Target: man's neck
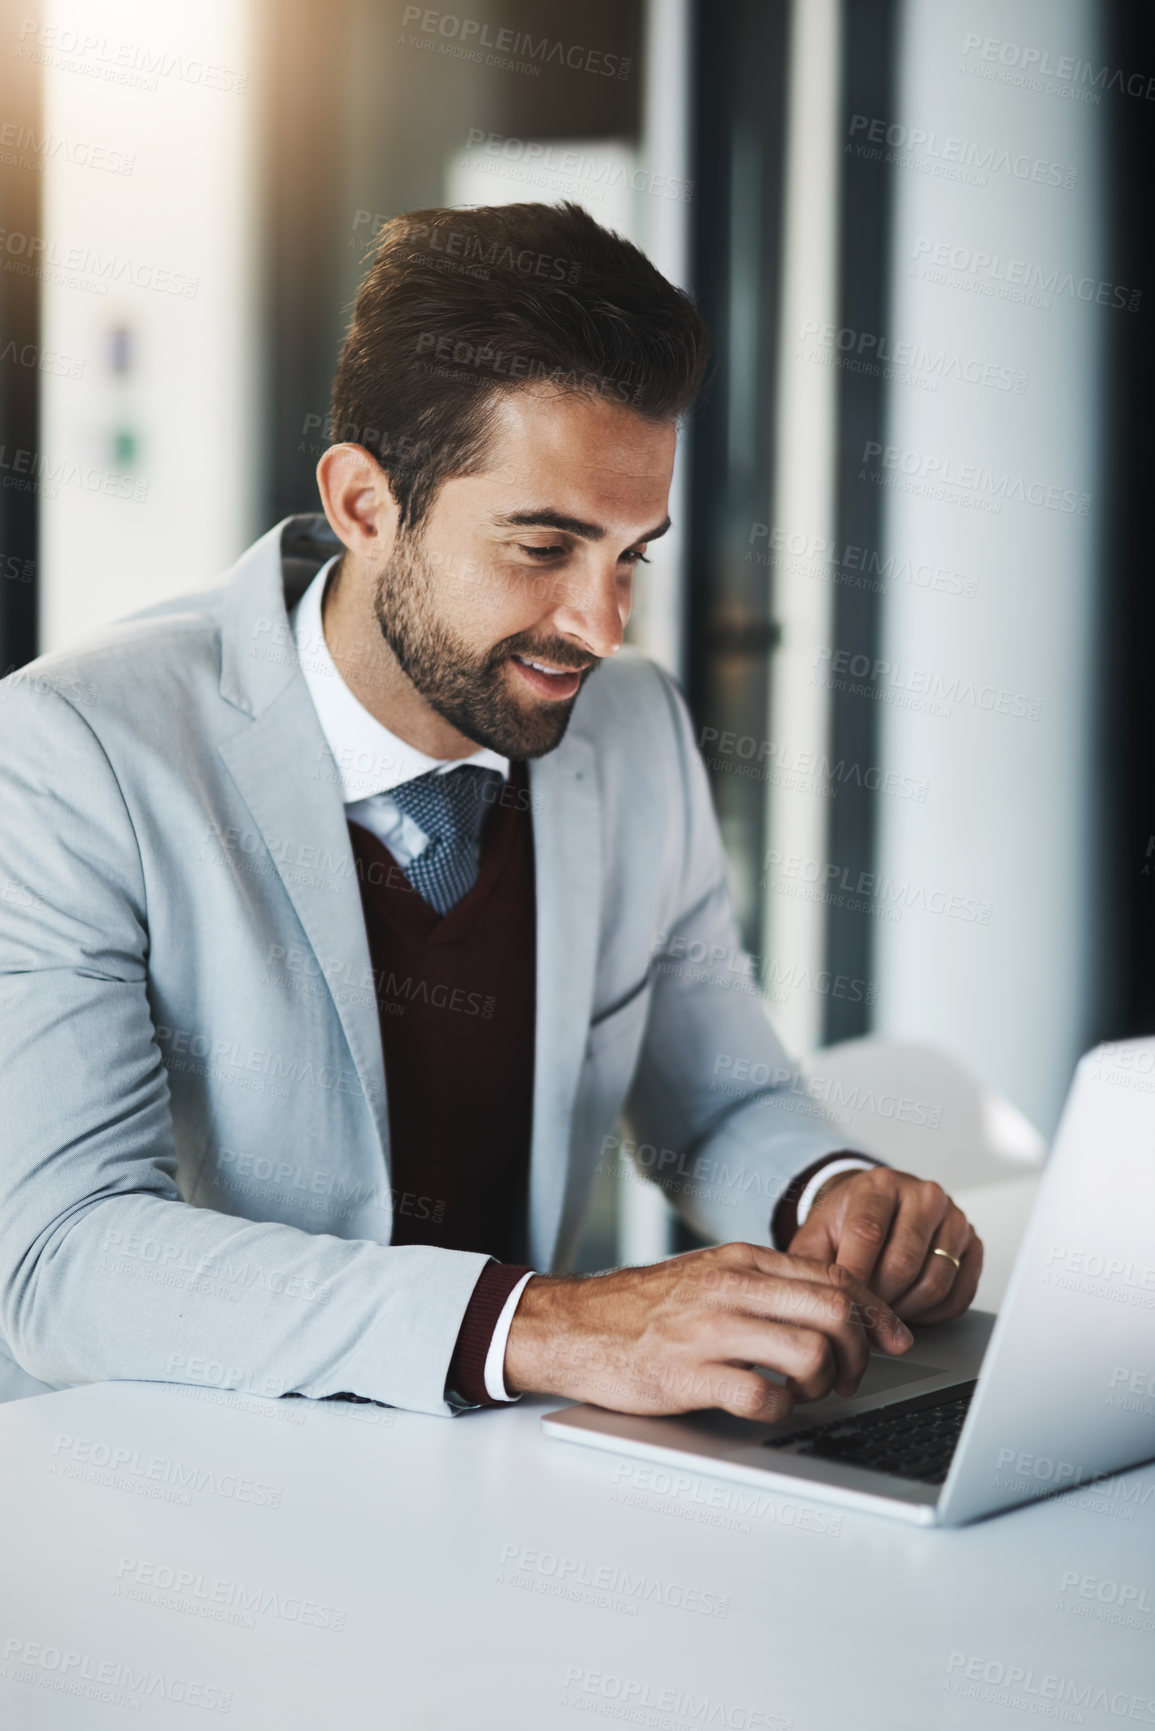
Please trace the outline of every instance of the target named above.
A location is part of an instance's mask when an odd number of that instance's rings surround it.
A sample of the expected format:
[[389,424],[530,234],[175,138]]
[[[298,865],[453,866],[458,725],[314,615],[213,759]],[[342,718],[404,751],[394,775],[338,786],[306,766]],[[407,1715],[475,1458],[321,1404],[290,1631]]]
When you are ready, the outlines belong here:
[[338,673],[357,701],[383,726],[400,739],[430,757],[445,761],[469,757],[479,749],[431,707],[405,674],[380,629],[368,595],[369,583],[351,583],[341,561],[330,575],[320,602],[323,637]]

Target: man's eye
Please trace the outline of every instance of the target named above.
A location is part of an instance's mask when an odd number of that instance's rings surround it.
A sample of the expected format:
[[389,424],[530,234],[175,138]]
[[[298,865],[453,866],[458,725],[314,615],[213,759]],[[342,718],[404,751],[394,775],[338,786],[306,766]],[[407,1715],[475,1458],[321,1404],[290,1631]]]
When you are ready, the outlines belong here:
[[557,556],[565,552],[565,548],[561,546],[550,546],[544,547],[519,544],[519,550],[534,558],[545,559]]
[[621,556],[632,564],[643,563],[651,563],[646,554],[639,551],[629,551]]

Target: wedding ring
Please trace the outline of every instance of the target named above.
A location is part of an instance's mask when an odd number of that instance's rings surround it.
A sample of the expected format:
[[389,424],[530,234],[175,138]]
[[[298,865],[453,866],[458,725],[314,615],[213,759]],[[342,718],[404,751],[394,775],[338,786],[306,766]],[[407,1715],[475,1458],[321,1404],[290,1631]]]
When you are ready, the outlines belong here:
[[961,1266],[961,1259],[942,1247],[935,1247],[932,1253],[945,1258],[951,1262],[957,1271]]

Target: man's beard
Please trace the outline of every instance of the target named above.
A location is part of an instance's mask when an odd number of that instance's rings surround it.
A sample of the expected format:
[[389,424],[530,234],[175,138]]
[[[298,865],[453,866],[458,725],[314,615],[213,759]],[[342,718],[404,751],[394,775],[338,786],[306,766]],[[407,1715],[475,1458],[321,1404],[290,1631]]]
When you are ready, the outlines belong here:
[[380,631],[404,673],[433,709],[467,738],[511,759],[539,758],[555,749],[564,737],[578,692],[569,701],[534,700],[528,689],[522,706],[509,691],[505,664],[518,653],[558,668],[584,669],[589,661],[561,639],[536,640],[527,632],[508,637],[480,655],[470,650],[435,613],[435,578],[412,536],[398,542],[378,581],[374,607]]

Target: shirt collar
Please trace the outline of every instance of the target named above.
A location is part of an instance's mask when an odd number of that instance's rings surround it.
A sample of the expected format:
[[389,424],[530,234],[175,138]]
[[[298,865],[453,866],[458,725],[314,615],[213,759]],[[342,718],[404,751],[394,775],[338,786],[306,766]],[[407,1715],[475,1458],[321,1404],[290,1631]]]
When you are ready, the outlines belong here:
[[444,773],[467,764],[496,770],[508,781],[511,761],[484,747],[466,758],[441,760],[425,755],[376,720],[356,698],[339,673],[325,641],[322,624],[322,599],[329,575],[338,560],[335,556],[319,569],[290,616],[295,646],[306,685],[340,776],[345,805],[388,791],[430,771]]

